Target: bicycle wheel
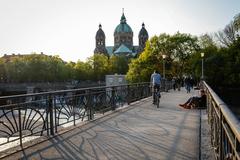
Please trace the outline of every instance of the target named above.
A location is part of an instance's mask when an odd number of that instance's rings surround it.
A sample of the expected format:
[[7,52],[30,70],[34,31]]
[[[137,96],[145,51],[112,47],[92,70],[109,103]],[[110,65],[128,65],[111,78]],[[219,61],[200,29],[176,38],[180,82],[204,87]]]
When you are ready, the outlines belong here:
[[160,104],[160,99],[158,95],[156,98],[156,103],[158,109]]
[[153,93],[153,104],[156,104],[156,100],[157,98],[155,90]]

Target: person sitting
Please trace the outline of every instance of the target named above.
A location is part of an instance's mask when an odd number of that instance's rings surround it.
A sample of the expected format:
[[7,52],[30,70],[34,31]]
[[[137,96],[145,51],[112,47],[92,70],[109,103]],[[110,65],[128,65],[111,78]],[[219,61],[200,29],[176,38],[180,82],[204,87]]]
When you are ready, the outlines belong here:
[[196,108],[205,108],[206,106],[206,97],[205,93],[203,89],[201,89],[200,92],[200,97],[195,96],[191,97],[183,104],[179,104],[179,106],[180,106],[187,109]]

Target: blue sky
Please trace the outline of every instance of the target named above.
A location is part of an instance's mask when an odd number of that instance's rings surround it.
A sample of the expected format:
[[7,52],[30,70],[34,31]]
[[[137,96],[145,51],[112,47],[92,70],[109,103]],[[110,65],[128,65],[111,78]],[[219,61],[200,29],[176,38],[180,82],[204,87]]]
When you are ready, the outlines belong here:
[[79,59],[85,61],[87,57],[92,56],[95,45],[95,36],[99,23],[101,23],[106,36],[106,45],[113,45],[113,34],[115,27],[119,24],[123,7],[127,21],[134,33],[134,45],[138,45],[138,41],[137,37],[140,30],[142,22],[144,22],[150,37],[154,35],[158,35],[163,32],[173,34],[178,31],[195,35],[200,35],[206,33],[211,33],[216,32],[224,28],[233,18],[238,13],[240,13],[240,0],[149,0],[100,0],[102,1],[94,0],[4,0],[0,0],[0,55],[16,53],[27,54],[34,52],[54,55],[58,55],[66,61],[76,61]]

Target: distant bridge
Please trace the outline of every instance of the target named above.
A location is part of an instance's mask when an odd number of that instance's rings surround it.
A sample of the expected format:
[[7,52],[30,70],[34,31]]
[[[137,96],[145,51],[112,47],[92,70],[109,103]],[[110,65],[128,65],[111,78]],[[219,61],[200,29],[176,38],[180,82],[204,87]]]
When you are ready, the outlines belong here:
[[99,83],[89,82],[74,83],[72,82],[44,82],[40,83],[35,82],[37,83],[0,83],[0,91],[8,92],[18,92],[33,93],[45,91],[45,92],[48,91],[63,90],[77,88],[84,88],[89,87],[104,86],[105,84],[106,83],[97,84]]

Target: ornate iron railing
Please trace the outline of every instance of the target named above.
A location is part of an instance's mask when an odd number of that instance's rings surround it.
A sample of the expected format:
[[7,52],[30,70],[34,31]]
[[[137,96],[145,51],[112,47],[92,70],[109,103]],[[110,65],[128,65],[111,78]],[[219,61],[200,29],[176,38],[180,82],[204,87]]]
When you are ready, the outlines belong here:
[[230,159],[240,159],[240,123],[239,121],[228,107],[217,95],[204,81],[204,86],[207,92],[207,103],[208,121],[210,125],[211,141],[211,145],[214,147],[215,157],[217,160]]
[[46,136],[53,135],[63,128],[70,125],[76,125],[76,124],[86,120],[92,120],[96,114],[103,114],[108,111],[113,110],[126,104],[151,96],[151,91],[149,87],[149,83],[138,83],[138,84],[104,87],[99,87],[78,89],[68,90],[21,95],[0,97],[1,106],[0,107],[0,147],[8,143],[18,141],[21,146],[23,145],[24,139],[39,136]]

